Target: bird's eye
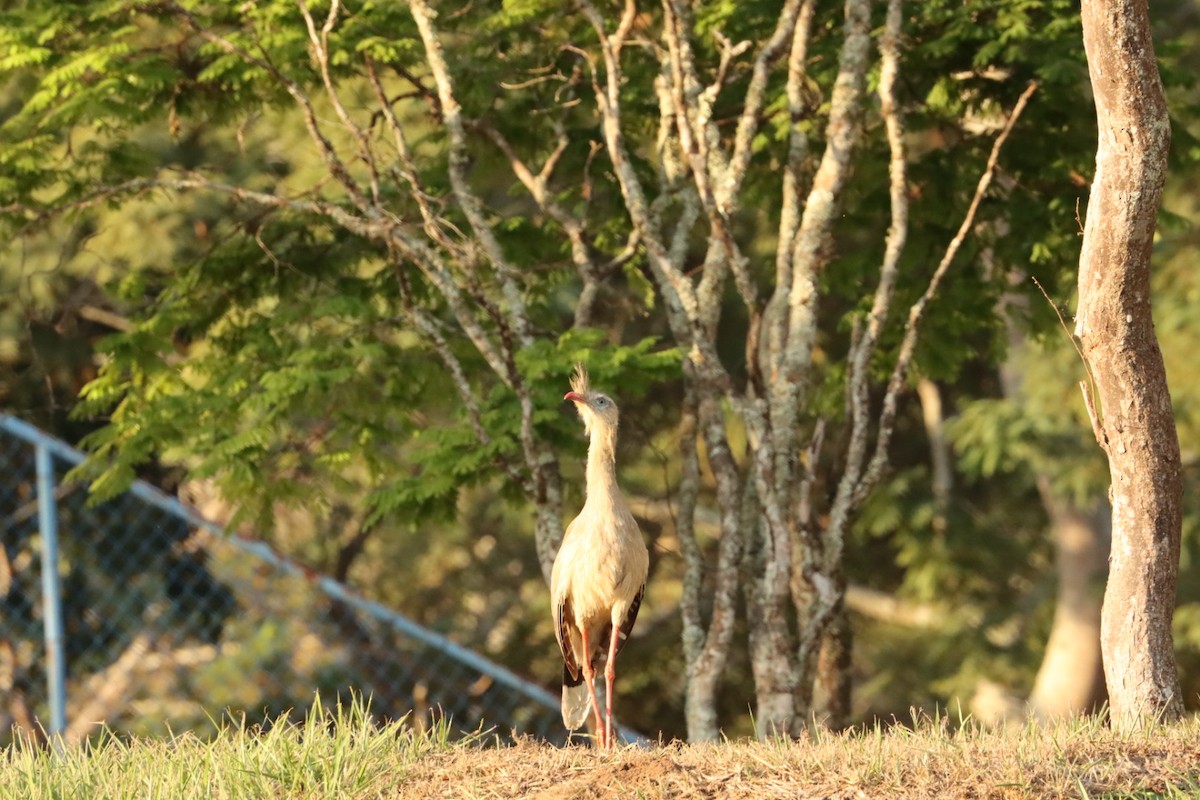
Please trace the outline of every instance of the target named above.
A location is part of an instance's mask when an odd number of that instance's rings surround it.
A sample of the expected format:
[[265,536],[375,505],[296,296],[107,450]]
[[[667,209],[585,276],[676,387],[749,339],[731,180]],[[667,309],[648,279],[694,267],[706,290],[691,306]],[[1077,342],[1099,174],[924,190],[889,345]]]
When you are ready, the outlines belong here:
[[608,398],[604,396],[598,396],[595,402],[597,407],[602,408],[606,407],[610,402]]

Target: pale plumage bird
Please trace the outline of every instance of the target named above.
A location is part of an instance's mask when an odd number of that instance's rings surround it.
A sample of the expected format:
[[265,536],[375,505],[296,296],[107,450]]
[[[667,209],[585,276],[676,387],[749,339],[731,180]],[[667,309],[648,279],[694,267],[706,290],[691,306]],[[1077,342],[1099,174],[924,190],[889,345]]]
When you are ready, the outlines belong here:
[[[556,634],[564,660],[562,699],[562,716],[567,729],[575,730],[586,722],[589,707],[594,711],[598,743],[606,748],[613,745],[613,721],[612,706],[616,656],[633,627],[645,589],[649,558],[642,535],[616,480],[615,459],[619,412],[611,397],[590,389],[586,370],[579,364],[564,399],[573,401],[590,438],[586,471],[586,503],[567,529],[552,570],[551,591]],[[595,687],[596,665],[605,650],[606,712],[602,720]]]

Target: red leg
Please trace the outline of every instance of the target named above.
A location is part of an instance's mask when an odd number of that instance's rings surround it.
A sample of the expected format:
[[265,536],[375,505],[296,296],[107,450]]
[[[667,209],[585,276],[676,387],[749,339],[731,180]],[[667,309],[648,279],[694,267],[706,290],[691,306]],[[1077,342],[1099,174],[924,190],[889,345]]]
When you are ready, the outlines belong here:
[[582,668],[591,698],[592,706],[594,712],[597,732],[597,742],[600,747],[606,747],[605,729],[595,688],[595,681],[596,673],[592,662],[591,649],[586,627],[581,629],[583,655],[582,660]]
[[612,708],[615,678],[615,664],[620,632],[619,626],[613,625],[605,672],[606,686],[606,721],[605,736],[606,746],[611,747],[613,742],[613,715]]

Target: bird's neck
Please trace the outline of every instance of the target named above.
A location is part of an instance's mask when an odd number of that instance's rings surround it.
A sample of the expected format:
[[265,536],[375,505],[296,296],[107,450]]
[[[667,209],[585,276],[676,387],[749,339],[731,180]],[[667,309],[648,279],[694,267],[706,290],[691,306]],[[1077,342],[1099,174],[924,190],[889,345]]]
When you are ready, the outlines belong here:
[[586,502],[590,504],[609,502],[618,494],[615,468],[616,430],[596,426],[592,432],[588,453],[586,472],[587,495]]

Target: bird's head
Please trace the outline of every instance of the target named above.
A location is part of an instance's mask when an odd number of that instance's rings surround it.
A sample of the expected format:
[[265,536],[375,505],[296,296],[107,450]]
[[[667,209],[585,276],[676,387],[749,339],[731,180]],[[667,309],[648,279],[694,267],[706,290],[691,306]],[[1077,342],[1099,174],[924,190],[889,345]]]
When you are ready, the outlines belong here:
[[573,402],[584,424],[585,431],[591,434],[594,424],[615,430],[619,420],[619,411],[615,402],[606,394],[592,390],[589,385],[588,375],[582,364],[577,364],[575,372],[570,381],[572,390],[564,395],[564,400],[569,400]]

